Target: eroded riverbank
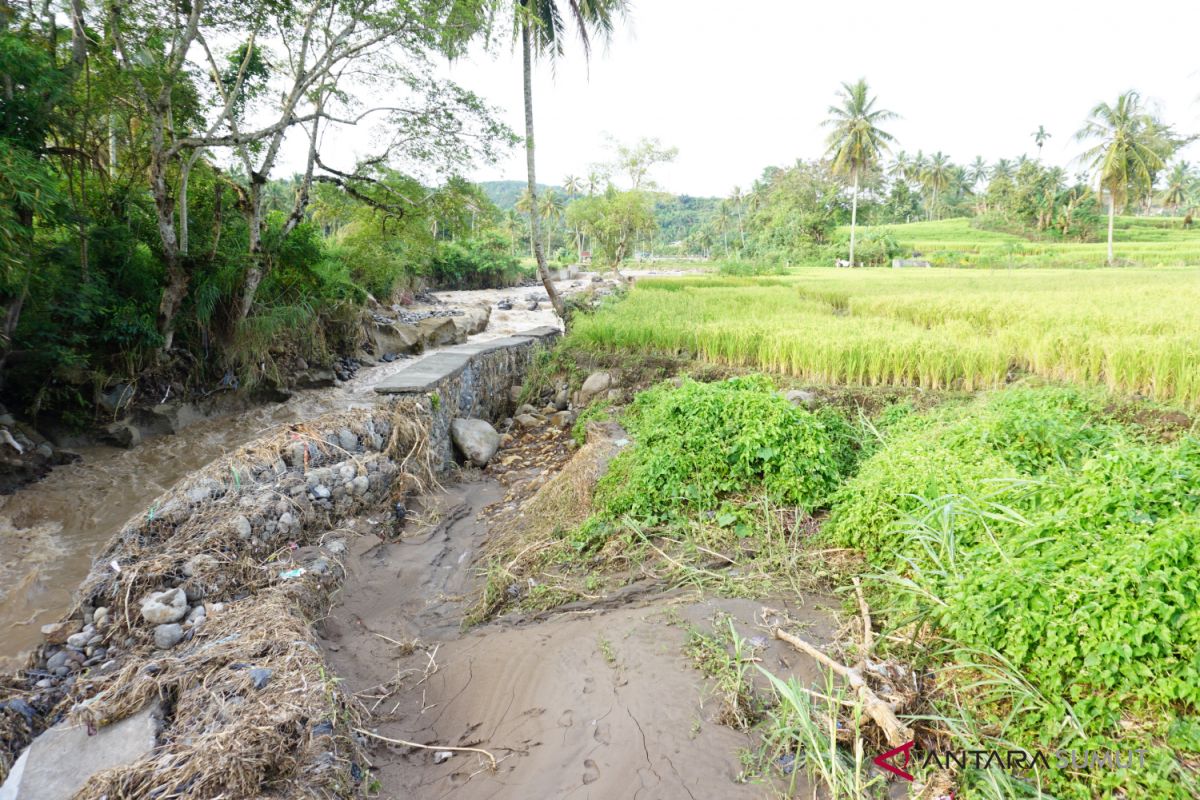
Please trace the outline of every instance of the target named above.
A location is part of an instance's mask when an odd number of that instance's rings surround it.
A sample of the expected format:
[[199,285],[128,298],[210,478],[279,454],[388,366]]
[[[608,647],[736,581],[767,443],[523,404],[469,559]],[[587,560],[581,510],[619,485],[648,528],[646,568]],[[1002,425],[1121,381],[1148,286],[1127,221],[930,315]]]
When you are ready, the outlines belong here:
[[[197,422],[176,434],[152,437],[131,450],[98,445],[79,449],[81,460],[55,468],[47,477],[0,499],[0,540],[5,541],[6,555],[0,563],[0,669],[12,669],[40,641],[39,627],[55,620],[70,606],[72,594],[89,570],[94,556],[132,516],[148,511],[153,500],[186,476],[236,448],[290,424],[314,418],[332,411],[372,407],[380,401],[373,389],[378,382],[443,348],[433,348],[420,355],[362,368],[349,380],[327,388],[300,390],[285,402],[259,406]],[[538,290],[517,288],[435,293],[439,300],[452,307],[486,303],[493,307],[487,330],[470,340],[487,342],[525,329],[559,324],[551,308],[544,302],[532,311],[524,301],[507,310],[493,308],[507,297],[518,301]],[[583,281],[563,281],[556,286],[567,294],[585,287]]]

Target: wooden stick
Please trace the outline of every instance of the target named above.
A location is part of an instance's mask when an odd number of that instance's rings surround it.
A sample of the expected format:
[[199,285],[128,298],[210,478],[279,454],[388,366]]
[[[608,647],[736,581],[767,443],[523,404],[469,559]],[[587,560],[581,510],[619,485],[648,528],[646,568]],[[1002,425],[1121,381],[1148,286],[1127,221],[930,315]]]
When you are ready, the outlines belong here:
[[872,624],[868,606],[865,600],[858,577],[853,577],[853,583],[858,601],[863,624],[862,641],[863,650],[860,656],[859,667],[865,664],[873,648]]
[[355,732],[390,744],[415,748],[439,751],[464,752],[473,752],[486,756],[490,762],[490,769],[494,772],[497,767],[497,759],[489,751],[479,748],[426,745],[405,740],[388,738],[359,728],[353,728]]
[[891,746],[899,746],[913,740],[912,731],[899,721],[890,705],[880,699],[867,684],[860,669],[847,667],[833,660],[822,651],[802,639],[781,629],[777,626],[772,626],[771,631],[774,638],[785,642],[847,680],[849,684],[858,694],[864,710],[881,729]]

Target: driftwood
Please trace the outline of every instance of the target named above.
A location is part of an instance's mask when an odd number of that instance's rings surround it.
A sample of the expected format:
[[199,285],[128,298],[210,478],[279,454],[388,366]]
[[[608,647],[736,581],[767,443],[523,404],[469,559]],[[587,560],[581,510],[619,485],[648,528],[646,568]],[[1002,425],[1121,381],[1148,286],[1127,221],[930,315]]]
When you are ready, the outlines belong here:
[[872,626],[868,608],[857,580],[854,581],[863,623],[863,644],[858,663],[851,667],[837,662],[820,649],[801,638],[782,629],[775,620],[781,615],[771,609],[763,609],[763,616],[773,637],[788,644],[798,651],[812,658],[823,666],[845,679],[858,696],[864,711],[883,732],[889,744],[894,747],[913,741],[913,732],[897,718],[893,705],[880,698],[868,684],[864,673],[873,642]]

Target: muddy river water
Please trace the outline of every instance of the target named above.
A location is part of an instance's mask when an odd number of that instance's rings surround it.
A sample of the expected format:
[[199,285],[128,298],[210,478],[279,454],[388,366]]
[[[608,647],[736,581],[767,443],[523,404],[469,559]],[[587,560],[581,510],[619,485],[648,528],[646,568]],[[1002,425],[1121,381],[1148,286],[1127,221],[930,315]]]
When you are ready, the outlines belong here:
[[[375,384],[421,357],[415,357],[361,369],[351,380],[331,388],[297,391],[288,402],[266,405],[197,422],[177,434],[152,438],[130,451],[102,446],[82,448],[80,462],[55,468],[45,479],[0,499],[0,669],[13,669],[39,641],[41,625],[57,620],[70,606],[73,593],[89,570],[95,555],[130,518],[146,511],[156,497],[180,479],[226,453],[277,428],[336,410],[368,406],[376,402]],[[505,296],[520,301],[535,288],[437,293],[442,301],[457,304],[487,303],[494,307],[488,329],[472,340],[485,340],[544,325],[557,325],[556,317],[544,301],[538,311],[527,311],[522,301],[511,311],[496,310],[493,305]],[[563,282],[559,290],[571,291],[573,282]]]

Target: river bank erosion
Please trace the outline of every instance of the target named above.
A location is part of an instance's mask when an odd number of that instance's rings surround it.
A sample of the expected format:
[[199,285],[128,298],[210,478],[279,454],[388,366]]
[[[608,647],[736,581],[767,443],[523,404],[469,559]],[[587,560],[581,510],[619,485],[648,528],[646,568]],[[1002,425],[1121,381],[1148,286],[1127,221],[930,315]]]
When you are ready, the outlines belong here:
[[[0,679],[0,799],[301,796],[486,797],[565,796],[582,787],[595,796],[757,797],[735,755],[749,740],[744,732],[706,720],[707,678],[680,656],[697,627],[725,618],[751,636],[757,605],[681,592],[665,580],[641,580],[628,590],[585,598],[559,615],[515,613],[463,627],[487,581],[489,543],[529,524],[541,526],[564,491],[587,493],[628,440],[614,423],[585,423],[583,442],[573,435],[579,412],[593,403],[629,400],[617,372],[527,385],[525,377],[544,368],[559,332],[541,309],[490,309],[489,325],[463,343],[438,345],[417,356],[364,367],[346,381],[296,394],[281,403],[203,421],[128,449],[85,449],[81,460],[8,497],[8,526],[27,532],[44,526],[51,547],[28,536],[29,554],[4,568],[20,576],[4,593],[6,673]],[[804,607],[777,600],[832,639],[834,600]],[[787,665],[794,659],[772,645],[759,655]],[[504,296],[465,297],[465,302],[509,305]],[[513,597],[540,588],[532,581],[507,589]],[[583,513],[586,496],[565,500]],[[681,702],[660,703],[665,688]],[[65,515],[50,521],[55,502]]]

